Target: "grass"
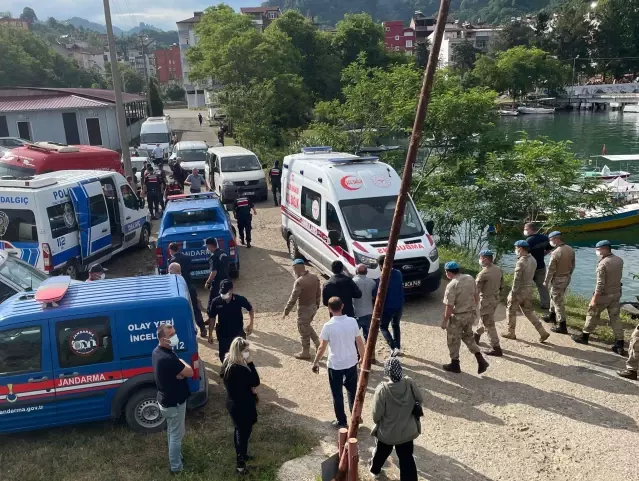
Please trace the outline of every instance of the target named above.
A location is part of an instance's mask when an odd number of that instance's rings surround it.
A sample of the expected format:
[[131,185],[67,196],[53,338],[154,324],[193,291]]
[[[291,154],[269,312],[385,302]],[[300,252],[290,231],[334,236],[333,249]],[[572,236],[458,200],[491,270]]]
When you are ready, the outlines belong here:
[[[581,331],[585,322],[588,306],[590,299],[578,294],[568,291],[565,298],[565,303],[568,326]],[[476,276],[480,270],[478,262],[478,257],[460,248],[452,246],[438,246],[438,250],[440,257],[440,262],[443,263],[453,260],[457,261],[466,273]],[[607,343],[613,343],[615,339],[611,328],[606,325],[602,325],[596,329],[594,334],[601,340]],[[621,320],[625,327],[627,339],[636,325],[636,321],[631,320],[630,316],[622,312]],[[512,274],[505,274],[505,286],[507,287],[502,294],[502,301],[505,303],[513,278]],[[536,308],[539,312],[539,302],[537,292],[538,291],[534,290]],[[603,313],[601,319],[607,319],[607,313]],[[593,275],[593,286],[594,284],[594,273]]]
[[[233,428],[225,408],[222,396],[213,396],[208,405],[201,409],[187,414],[187,430],[183,445],[185,472],[177,478],[168,473],[167,437],[165,432],[148,435],[135,434],[122,423],[101,422],[70,428],[59,428],[5,436],[0,443],[0,462],[4,479],[63,481],[92,481],[96,480],[123,481],[159,481],[173,479],[188,481],[227,481],[235,478],[235,453],[233,445]],[[252,481],[276,481],[278,468],[288,460],[308,454],[318,440],[307,432],[286,425],[276,414],[275,407],[260,408],[260,417],[254,429],[249,445],[249,452],[256,458],[250,465],[256,467],[244,479]]]

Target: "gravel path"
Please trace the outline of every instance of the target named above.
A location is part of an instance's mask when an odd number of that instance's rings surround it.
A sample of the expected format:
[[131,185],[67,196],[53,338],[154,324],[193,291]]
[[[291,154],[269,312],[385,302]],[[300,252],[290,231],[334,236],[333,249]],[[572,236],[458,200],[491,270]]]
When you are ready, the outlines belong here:
[[[445,333],[439,328],[442,312],[443,287],[438,293],[407,303],[402,320],[403,362],[406,374],[418,382],[426,396],[422,435],[416,442],[415,454],[421,479],[434,481],[539,480],[567,480],[572,479],[618,481],[636,479],[636,452],[639,441],[637,422],[639,418],[639,383],[618,379],[614,371],[624,366],[623,359],[597,344],[585,347],[574,344],[567,336],[553,335],[545,345],[539,344],[537,334],[525,318],[518,318],[518,340],[501,343],[506,355],[499,359],[488,359],[491,365],[485,376],[477,377],[475,359],[462,344],[461,362],[464,373],[458,375],[442,372],[441,365],[449,360]],[[280,234],[280,213],[270,202],[257,205],[258,215],[254,217],[253,248],[240,250],[242,270],[235,291],[247,297],[257,310],[255,334],[249,338],[257,350],[256,361],[262,380],[260,400],[280,407],[286,423],[297,423],[317,432],[320,437],[331,439],[336,435],[330,426],[333,416],[332,402],[325,368],[318,376],[311,373],[309,362],[295,360],[292,355],[300,349],[294,313],[283,320],[281,313],[292,287],[293,278],[285,243]],[[109,276],[142,274],[153,270],[153,252],[140,251],[119,257],[110,263]],[[369,405],[374,388],[382,378],[381,366],[376,366],[372,375],[360,433],[362,458],[368,461],[372,427]],[[214,370],[218,364],[216,347],[201,342],[201,354]],[[197,126],[196,133],[187,132],[189,139],[206,140],[214,131]],[[188,112],[180,122],[184,131],[195,126],[197,113]],[[329,316],[326,308],[321,308],[314,324],[318,331]],[[388,351],[380,335],[377,358],[382,360]],[[505,313],[502,305],[497,314],[499,330],[503,329]],[[387,464],[388,479],[399,479],[395,469]],[[204,302],[208,293],[201,288],[200,295]],[[182,116],[171,112],[176,121]]]

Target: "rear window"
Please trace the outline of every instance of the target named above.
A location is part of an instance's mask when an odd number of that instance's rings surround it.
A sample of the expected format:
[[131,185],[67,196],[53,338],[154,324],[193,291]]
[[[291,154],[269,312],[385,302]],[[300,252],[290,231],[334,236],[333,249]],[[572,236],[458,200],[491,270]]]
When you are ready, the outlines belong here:
[[73,232],[77,231],[76,218],[71,202],[67,202],[67,203],[55,205],[47,208],[47,212],[50,223],[50,226],[53,238],[57,238]]
[[206,210],[196,210],[171,213],[171,226],[184,226],[205,225],[217,222],[219,222],[218,216],[215,210],[210,209]]
[[2,209],[0,212],[0,241],[19,242],[36,242],[38,239],[35,216],[33,211],[25,209]]
[[142,133],[140,136],[140,143],[145,144],[155,144],[170,143],[170,134],[167,132],[159,132],[157,133]]

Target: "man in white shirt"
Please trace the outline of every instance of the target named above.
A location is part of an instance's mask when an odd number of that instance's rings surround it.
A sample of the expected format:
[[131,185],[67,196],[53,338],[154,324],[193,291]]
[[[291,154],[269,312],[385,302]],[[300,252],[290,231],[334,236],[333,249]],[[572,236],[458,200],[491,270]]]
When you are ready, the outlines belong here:
[[347,420],[345,412],[342,385],[346,388],[348,397],[349,409],[352,412],[357,386],[357,372],[358,356],[363,359],[364,353],[364,343],[356,319],[342,314],[343,304],[339,297],[331,297],[328,302],[328,307],[332,317],[323,327],[320,336],[320,345],[317,351],[312,367],[314,373],[319,373],[319,362],[328,348],[328,365],[329,382],[332,394],[336,419],[332,425],[337,428],[347,427]]
[[163,164],[164,156],[164,150],[160,145],[158,143],[153,151],[153,154],[155,161],[156,164],[161,165],[162,162]]

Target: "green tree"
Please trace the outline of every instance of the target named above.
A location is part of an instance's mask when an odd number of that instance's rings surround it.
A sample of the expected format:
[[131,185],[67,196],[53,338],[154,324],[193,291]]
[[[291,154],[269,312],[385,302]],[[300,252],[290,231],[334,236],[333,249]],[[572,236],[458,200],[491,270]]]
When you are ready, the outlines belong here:
[[505,25],[499,33],[492,38],[489,47],[492,52],[496,52],[505,51],[518,46],[530,47],[534,44],[535,32],[529,25],[515,21]]
[[172,101],[184,101],[186,93],[183,88],[176,84],[170,84],[164,92],[165,98]]
[[[138,94],[146,91],[145,82],[145,78],[135,70],[126,64],[118,63],[118,70],[120,75],[122,90],[125,92]],[[112,90],[113,86],[111,72],[111,65],[109,62],[105,62],[105,69],[108,88]]]
[[0,11],[0,18],[12,18],[12,13],[9,11]]
[[465,40],[453,46],[452,53],[452,64],[455,69],[464,72],[470,71],[474,68],[477,56],[479,52],[469,40]]
[[159,90],[156,79],[152,79],[149,83],[149,95],[150,99],[149,112],[149,116],[155,116],[155,117],[164,115],[163,108],[164,107]]
[[355,61],[362,53],[364,54],[368,65],[375,66],[383,65],[386,61],[386,53],[384,47],[384,32],[381,24],[375,23],[369,14],[346,14],[342,20],[336,24],[336,31],[333,37],[332,44],[341,57],[343,66],[346,66]]
[[414,55],[415,65],[418,69],[423,70],[426,68],[428,61],[430,53],[430,43],[427,38],[424,42],[420,42],[416,44],[414,51]]
[[24,7],[22,14],[20,15],[20,19],[26,21],[31,24],[35,23],[38,20],[35,12],[32,8],[28,7]]
[[603,0],[598,2],[594,12],[598,25],[594,35],[595,48],[597,57],[615,59],[619,60],[610,60],[599,66],[600,71],[610,71],[617,76],[622,74],[639,70],[639,27],[639,8],[636,0]]
[[[591,56],[590,53],[592,46],[592,36],[594,33],[593,27],[586,17],[588,10],[587,4],[580,0],[571,0],[562,7],[559,11],[549,36],[549,47],[556,56],[561,59],[574,59],[578,57],[585,59]],[[580,61],[578,67],[589,68],[590,62]]]

